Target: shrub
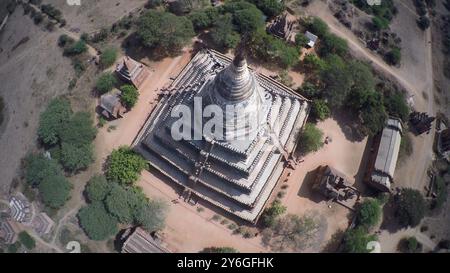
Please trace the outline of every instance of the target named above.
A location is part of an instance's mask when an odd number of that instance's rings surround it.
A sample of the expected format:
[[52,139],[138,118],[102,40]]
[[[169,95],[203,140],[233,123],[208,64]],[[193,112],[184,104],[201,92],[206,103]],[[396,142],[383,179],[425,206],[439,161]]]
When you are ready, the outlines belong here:
[[101,94],[103,94],[108,92],[112,90],[115,85],[117,84],[117,80],[114,74],[110,73],[103,73],[98,79],[96,83],[96,90]]
[[312,152],[318,151],[323,145],[323,132],[319,129],[313,124],[309,123],[307,123],[304,130],[299,139],[299,147],[302,152],[306,154]]
[[379,223],[381,216],[381,207],[379,203],[376,199],[366,199],[358,208],[356,214],[356,220],[358,225],[363,227],[367,229],[369,229],[373,227]]
[[422,250],[422,244],[418,242],[416,238],[414,237],[406,237],[408,238],[403,238],[399,243],[399,250],[405,253],[420,253]]
[[371,250],[368,249],[368,243],[372,241],[377,241],[377,236],[368,234],[366,230],[362,228],[357,228],[355,229],[351,229],[345,232],[342,244],[342,251],[348,253],[367,253]]
[[111,47],[106,49],[102,52],[102,53],[100,57],[100,63],[103,68],[107,68],[113,65],[115,62],[117,58],[117,49]]
[[417,23],[420,29],[425,30],[430,27],[430,21],[428,17],[426,16],[421,16],[417,21]]
[[386,61],[390,64],[392,65],[396,65],[400,64],[401,58],[401,52],[399,48],[394,48],[388,52],[385,56]]
[[261,216],[261,221],[263,226],[265,227],[269,227],[274,226],[275,223],[277,218],[286,212],[286,207],[282,205],[280,201],[274,201],[270,208],[266,208]]
[[318,36],[323,37],[327,35],[329,30],[328,25],[321,19],[317,17],[314,17],[308,27],[310,31],[311,32]]
[[80,40],[69,46],[64,49],[64,55],[69,56],[73,56],[81,54],[87,51],[87,46],[85,41],[80,39]]
[[313,118],[319,119],[320,120],[324,120],[328,118],[330,116],[331,112],[325,100],[314,100],[312,104],[311,115],[312,113]]
[[130,85],[125,85],[120,88],[121,92],[121,100],[124,105],[129,109],[133,108],[137,102],[138,101],[139,93],[137,89],[134,86]]

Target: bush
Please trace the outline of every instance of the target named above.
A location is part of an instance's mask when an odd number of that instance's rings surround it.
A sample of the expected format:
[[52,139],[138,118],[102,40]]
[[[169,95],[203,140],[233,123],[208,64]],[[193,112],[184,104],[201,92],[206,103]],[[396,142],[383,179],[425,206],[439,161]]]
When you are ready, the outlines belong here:
[[327,24],[321,19],[317,17],[314,17],[308,26],[309,31],[316,35],[320,37],[325,37],[328,33],[329,29]]
[[417,23],[420,29],[425,30],[430,27],[430,21],[428,17],[426,16],[421,16],[417,21]]
[[60,160],[65,169],[70,172],[76,172],[80,170],[86,169],[94,160],[93,149],[91,144],[76,145],[71,143],[61,143],[61,156]]
[[22,231],[18,236],[19,240],[23,246],[24,246],[29,250],[31,250],[35,248],[36,244],[34,238],[29,235],[26,231]]
[[104,94],[112,90],[115,85],[117,84],[117,80],[114,74],[110,73],[103,73],[98,79],[96,83],[96,89],[100,94]]
[[138,209],[135,218],[136,216],[135,222],[149,232],[153,232],[159,230],[163,228],[165,224],[165,220],[167,213],[168,207],[166,203],[161,201],[154,200],[150,200],[148,203]]
[[399,250],[404,253],[420,253],[422,250],[422,244],[418,242],[416,238],[414,237],[409,237],[402,239],[399,243]]
[[268,17],[271,18],[279,15],[285,10],[285,6],[283,1],[273,0],[253,0],[254,4]]
[[67,46],[65,45],[70,45],[76,42],[72,39],[72,38],[65,34],[63,34],[59,37],[58,42],[58,46],[63,47]]
[[140,175],[141,171],[145,169],[147,163],[144,158],[127,147],[123,146],[118,149],[113,151],[109,157],[107,163],[107,168],[106,175],[109,180],[116,181],[123,184],[131,184],[137,181]]
[[320,91],[318,87],[314,84],[306,81],[302,85],[298,90],[299,93],[309,99],[313,99],[317,98],[320,94]]
[[100,63],[101,65],[104,69],[109,67],[113,65],[115,62],[117,58],[117,49],[111,47],[104,50],[100,57]]
[[368,234],[367,231],[362,228],[357,228],[355,229],[351,229],[345,232],[342,244],[342,251],[346,253],[367,253],[371,250],[368,249],[368,243],[372,241],[377,241],[377,236]]
[[48,207],[54,209],[58,209],[65,205],[65,204],[70,197],[70,193],[72,186],[68,180],[64,176],[60,175],[54,175],[56,176],[51,176],[46,179],[39,184],[39,190],[43,203]]
[[426,204],[425,200],[420,192],[415,189],[402,189],[400,193],[395,198],[396,211],[395,212],[397,218],[400,224],[404,227],[415,227],[419,225],[425,214],[426,208]]
[[270,227],[274,226],[278,217],[285,213],[287,208],[286,207],[282,205],[280,201],[274,201],[270,208],[266,208],[261,216],[261,221],[263,226],[266,227]]
[[139,93],[137,89],[134,86],[130,85],[125,85],[120,88],[121,92],[121,100],[124,105],[129,109],[133,108],[137,102],[138,101]]
[[311,114],[313,118],[321,120],[325,120],[326,119],[330,116],[331,112],[326,102],[327,101],[322,100],[318,99],[320,100],[314,100],[312,104]]
[[113,235],[117,233],[117,221],[111,216],[107,212],[103,204],[99,202],[95,202],[79,210],[78,216],[81,226],[86,233],[89,238],[96,241],[102,241],[107,239]]
[[80,39],[80,40],[69,46],[64,49],[64,55],[69,56],[73,56],[81,54],[87,51],[87,46],[85,41]]
[[96,175],[91,178],[88,183],[85,190],[86,194],[86,196],[90,202],[103,201],[107,195],[110,191],[110,185],[106,179],[103,175]]
[[345,56],[348,52],[348,45],[346,40],[339,37],[333,34],[326,34],[322,39],[320,43],[319,52],[321,56],[325,56],[329,54],[336,54],[340,56]]
[[399,48],[394,48],[388,52],[385,56],[386,61],[391,65],[399,65],[401,60],[401,52]]
[[381,30],[385,29],[389,27],[389,21],[384,18],[376,16],[372,18],[372,23],[375,30]]
[[381,207],[377,199],[366,199],[358,208],[356,213],[356,217],[357,225],[366,228],[364,229],[369,229],[375,226],[379,223],[381,216]]
[[238,31],[242,34],[248,33],[252,33],[264,26],[264,24],[263,15],[261,11],[255,7],[251,7],[249,8],[243,9],[235,11],[233,15],[233,17],[234,21],[238,28]]
[[308,153],[318,151],[323,145],[323,132],[319,129],[313,124],[309,123],[307,123],[304,130],[299,139],[299,147],[303,153],[307,154]]

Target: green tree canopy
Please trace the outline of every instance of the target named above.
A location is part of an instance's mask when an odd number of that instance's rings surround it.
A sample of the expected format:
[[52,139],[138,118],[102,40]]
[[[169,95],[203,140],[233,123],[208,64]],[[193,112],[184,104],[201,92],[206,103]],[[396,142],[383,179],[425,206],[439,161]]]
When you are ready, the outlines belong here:
[[368,234],[364,228],[357,228],[355,229],[351,229],[345,232],[342,245],[342,251],[346,253],[367,253],[371,251],[368,247],[369,242],[373,241],[377,241],[377,236]]
[[61,144],[60,159],[61,163],[65,169],[71,172],[76,172],[80,170],[85,169],[94,161],[94,157],[92,144],[86,144],[78,145],[70,143],[65,143],[65,142]]
[[313,118],[320,120],[324,120],[328,118],[331,114],[331,112],[326,101],[319,99],[318,99],[312,102],[311,114]]
[[308,153],[318,151],[323,145],[323,132],[315,126],[315,125],[311,123],[307,123],[304,130],[299,139],[299,146],[300,150],[304,153]]
[[185,17],[177,16],[171,13],[159,11],[151,10],[139,18],[137,34],[141,38],[144,45],[150,48],[158,47],[167,53],[181,50],[183,46],[185,46],[195,34],[191,21]]
[[320,42],[319,52],[321,56],[326,56],[329,54],[336,54],[340,56],[345,56],[348,52],[348,45],[346,40],[339,37],[333,34],[328,34],[324,36],[323,36],[321,41]]
[[382,95],[378,92],[372,92],[368,94],[366,101],[363,104],[361,108],[361,113],[360,115],[362,120],[363,130],[364,133],[372,136],[380,132],[384,127],[388,116],[386,112],[384,107]]
[[43,203],[47,206],[51,208],[58,209],[62,207],[67,201],[70,197],[70,193],[72,186],[68,180],[62,175],[55,175],[47,178],[42,181],[39,185],[39,190]]
[[86,195],[89,201],[91,202],[102,201],[104,200],[111,189],[111,185],[110,184],[103,175],[94,175],[89,181],[86,187]]
[[100,56],[100,63],[103,68],[107,68],[113,65],[115,62],[117,58],[117,49],[113,47],[109,47],[105,49]]
[[343,105],[352,85],[352,75],[349,70],[346,63],[337,55],[332,54],[326,57],[326,65],[324,69],[320,72],[320,76],[321,82],[326,86],[323,90],[323,96],[327,99],[328,103],[333,109],[341,107]]
[[68,122],[72,114],[72,111],[69,100],[62,98],[54,98],[49,104],[44,112],[40,116],[38,131],[39,138],[44,144],[51,145],[57,144],[59,141],[59,134],[63,125]]
[[92,143],[97,133],[97,130],[94,126],[94,122],[92,117],[90,113],[86,112],[76,112],[69,120],[69,121],[62,125],[62,129],[60,133],[61,143],[68,143],[74,145],[79,146]]
[[217,18],[213,25],[213,27],[210,32],[211,37],[214,43],[218,46],[222,48],[234,48],[239,43],[240,37],[239,33],[235,31],[235,27],[233,24],[232,14],[226,14]]
[[367,229],[369,229],[373,227],[379,223],[381,216],[381,207],[377,199],[366,199],[357,209],[356,215],[356,219],[358,226],[361,226]]
[[134,107],[137,102],[139,97],[139,93],[137,89],[132,85],[125,85],[120,88],[121,92],[121,100],[124,105],[128,108],[130,109]]
[[108,214],[104,206],[101,202],[95,202],[84,207],[79,211],[78,216],[81,226],[86,233],[90,239],[97,241],[102,241],[107,239],[113,235],[117,232],[117,222],[115,218]]
[[26,231],[22,231],[18,236],[21,243],[23,245],[29,250],[33,250],[35,248],[36,244],[36,243],[33,237],[30,236]]
[[273,227],[275,224],[278,217],[285,213],[287,208],[286,207],[282,205],[280,201],[274,201],[271,207],[265,209],[262,215],[261,216],[261,221],[264,227]]
[[96,86],[97,91],[101,94],[107,93],[107,92],[111,91],[116,84],[117,84],[117,80],[114,74],[106,72],[107,73],[104,73],[97,79]]
[[105,200],[105,204],[108,211],[113,216],[117,219],[119,223],[124,223],[128,224],[133,222],[133,211],[134,207],[132,206],[134,203],[131,199],[133,198],[132,194],[127,189],[123,187],[118,184],[114,183],[110,191]]
[[312,33],[319,36],[319,37],[323,37],[327,35],[329,30],[328,25],[321,19],[317,17],[314,17],[309,24],[308,28]]
[[279,15],[285,10],[285,6],[283,1],[275,0],[252,0],[252,1],[266,16],[270,17],[274,17]]
[[188,17],[191,21],[195,30],[198,31],[204,30],[211,27],[216,20],[219,16],[219,12],[218,9],[212,7],[203,10],[195,11],[188,15]]
[[138,180],[139,177],[142,170],[144,170],[147,164],[144,158],[127,147],[123,146],[118,149],[113,151],[108,159],[106,175],[108,179],[112,181],[116,181],[123,184],[131,184]]
[[426,207],[427,206],[424,198],[420,192],[413,189],[406,188],[401,190],[399,194],[395,198],[396,211],[395,213],[400,224],[404,227],[414,227],[418,226],[425,215]]
[[54,160],[50,160],[45,157],[41,154],[31,154],[26,157],[24,162],[25,164],[25,178],[28,184],[34,186],[38,186],[46,178],[62,174],[62,170],[59,164]]

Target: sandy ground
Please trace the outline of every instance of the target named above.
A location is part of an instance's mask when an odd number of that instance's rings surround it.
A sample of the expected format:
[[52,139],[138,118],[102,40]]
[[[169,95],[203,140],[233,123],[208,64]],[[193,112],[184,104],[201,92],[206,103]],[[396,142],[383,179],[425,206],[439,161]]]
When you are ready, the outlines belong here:
[[[67,92],[67,85],[73,74],[73,70],[68,59],[63,58],[56,44],[57,34],[44,32],[34,25],[28,17],[22,16],[22,11],[19,7],[9,19],[8,23],[0,35],[0,45],[3,50],[0,56],[0,95],[5,99],[6,115],[4,132],[0,132],[0,188],[3,193],[7,191],[12,180],[15,176],[21,160],[28,150],[33,149],[36,143],[36,131],[39,114],[44,108],[49,100],[53,97]],[[29,41],[20,45],[14,50],[13,49],[24,37],[29,37]]]
[[145,0],[115,0],[113,5],[111,0],[81,0],[81,6],[69,6],[66,1],[58,0],[45,0],[42,2],[51,4],[63,11],[63,15],[67,22],[67,29],[76,30],[80,33],[86,32],[87,33],[91,33],[105,27],[109,29],[113,23],[117,21],[117,19],[127,15],[131,12],[144,6],[149,1]]
[[[300,215],[311,214],[326,219],[324,227],[326,232],[319,238],[318,244],[304,251],[311,252],[318,252],[337,230],[345,230],[349,223],[348,218],[349,210],[334,203],[330,209],[327,203],[319,195],[311,193],[310,186],[311,174],[318,166],[329,164],[344,172],[351,179],[357,176],[366,145],[366,140],[354,143],[347,141],[341,129],[335,120],[329,119],[317,125],[323,130],[325,135],[332,138],[333,142],[318,152],[305,157],[305,162],[299,165],[286,182],[289,186],[282,202],[288,207],[288,213]],[[223,213],[211,210],[208,206],[203,206],[205,210],[201,212],[197,211],[195,206],[181,202],[171,206],[167,221],[167,226],[164,233],[169,248],[176,252],[196,252],[206,247],[213,246],[228,246],[236,248],[241,252],[269,252],[261,243],[259,238],[245,239],[241,236],[233,235],[227,227],[211,219],[215,212],[224,217]],[[171,183],[167,184],[165,179],[157,174],[144,172],[139,184],[148,196],[165,200],[169,203],[179,197],[177,192]],[[287,177],[288,169],[283,176]]]

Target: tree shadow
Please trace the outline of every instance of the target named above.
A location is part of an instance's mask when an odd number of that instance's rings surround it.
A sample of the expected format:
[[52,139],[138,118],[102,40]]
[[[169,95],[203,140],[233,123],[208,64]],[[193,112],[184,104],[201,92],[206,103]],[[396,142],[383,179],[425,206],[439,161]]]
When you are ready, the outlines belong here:
[[395,216],[395,206],[394,197],[390,196],[389,200],[385,205],[383,208],[383,217],[382,222],[380,226],[380,229],[385,230],[391,233],[394,233],[404,228],[398,223],[398,222]]
[[358,118],[355,114],[350,111],[347,111],[343,109],[338,109],[340,110],[333,111],[333,117],[337,122],[345,136],[348,141],[355,142],[359,142],[363,140],[366,136],[363,132],[361,124]]
[[319,193],[314,191],[311,186],[314,184],[315,177],[316,179],[318,169],[314,169],[316,170],[311,171],[306,174],[303,182],[297,194],[299,197],[303,197],[308,199],[316,203],[320,203],[320,202],[324,201],[324,197]]

